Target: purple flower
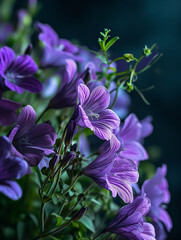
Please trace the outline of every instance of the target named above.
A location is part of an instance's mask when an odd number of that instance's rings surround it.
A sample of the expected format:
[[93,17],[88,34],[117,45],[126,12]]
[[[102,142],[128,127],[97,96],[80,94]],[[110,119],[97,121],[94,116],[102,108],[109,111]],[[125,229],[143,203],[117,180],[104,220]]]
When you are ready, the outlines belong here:
[[152,131],[152,126],[150,122],[150,118],[146,119],[141,122],[139,121],[135,114],[130,114],[125,120],[123,125],[118,129],[115,132],[115,134],[121,143],[122,147],[122,152],[121,150],[120,156],[124,158],[127,158],[138,161],[148,159],[148,155],[145,149],[140,142],[143,138],[144,137],[148,136]]
[[79,48],[67,40],[65,39],[59,39],[58,35],[57,34],[49,25],[40,23],[37,23],[37,27],[40,32],[39,36],[39,40],[43,42],[44,46],[43,54],[41,58],[41,67],[58,67],[64,65],[66,59],[73,59],[76,61],[80,61],[81,59],[78,54],[79,52]]
[[90,92],[89,88],[85,85],[83,84],[79,84],[78,87],[78,92],[80,115],[81,119],[79,120],[78,125],[82,127],[87,127],[91,129],[94,133],[95,135],[101,139],[109,140],[111,138],[112,134],[112,129],[114,129],[118,127],[120,123],[120,120],[116,114],[111,110],[106,108],[109,106],[110,98],[110,96],[106,88],[102,86],[99,86],[94,89]]
[[40,92],[42,90],[42,86],[40,82],[34,77],[32,75],[36,73],[38,69],[38,68],[36,64],[32,58],[28,55],[20,55],[16,57],[14,52],[11,48],[7,47],[2,47],[0,50],[0,91],[4,91],[9,89],[16,92],[21,93],[25,90],[36,93]]
[[67,59],[66,62],[66,69],[62,79],[62,83],[60,88],[57,93],[51,100],[49,104],[49,108],[58,109],[64,108],[67,107],[71,107],[75,106],[77,102],[77,98],[76,87],[79,82],[84,80],[82,80],[80,79],[75,77],[77,68],[76,64],[73,60],[69,59]]
[[118,158],[116,152],[119,150],[120,144],[119,142],[113,134],[112,136],[109,148],[102,154],[91,163],[82,170],[83,174],[92,178],[97,184],[106,189],[107,189],[112,192],[112,196],[114,197],[118,194],[120,198],[122,198],[124,202],[128,203],[133,201],[133,196],[132,189],[130,185],[138,181],[138,177],[139,177],[135,163],[131,160]]
[[50,124],[44,123],[35,125],[36,115],[36,114],[33,108],[29,105],[27,105],[27,106],[23,108],[20,114],[16,123],[16,125],[12,130],[9,136],[9,138],[13,145],[12,152],[15,155],[25,159],[28,162],[29,166],[35,166],[39,164],[39,163],[42,159],[44,155],[48,155],[52,153],[54,153],[53,146],[55,144],[56,138],[56,134],[53,128]]
[[17,103],[7,99],[0,98],[0,126],[7,126],[11,125],[16,122],[18,116],[16,112],[16,110],[22,105],[19,103]]
[[28,164],[24,160],[19,158],[20,157],[15,157],[10,155],[11,148],[11,144],[8,138],[6,137],[0,137],[0,192],[2,193],[13,200],[18,200],[22,195],[22,191],[19,185],[14,181],[12,180],[16,179],[20,178],[27,173],[28,168]]
[[150,208],[150,203],[148,198],[144,197],[137,197],[133,202],[121,208],[117,214],[113,219],[106,227],[103,232],[109,232],[114,233],[132,240],[156,240],[155,235],[155,231],[153,225],[149,223],[145,222],[143,217],[146,215]]
[[165,177],[166,175],[167,169],[166,165],[164,165],[160,168],[158,168],[156,174],[150,179],[145,181],[142,187],[142,190],[150,200],[151,202],[151,208],[148,214],[148,215],[153,221],[156,227],[156,237],[160,240],[166,239],[165,236],[166,236],[165,231],[162,225],[162,223],[164,224],[168,232],[169,231],[170,231],[172,227],[172,222],[169,215],[165,209],[165,204],[168,204],[170,200],[170,194],[168,190],[168,185],[167,181]]

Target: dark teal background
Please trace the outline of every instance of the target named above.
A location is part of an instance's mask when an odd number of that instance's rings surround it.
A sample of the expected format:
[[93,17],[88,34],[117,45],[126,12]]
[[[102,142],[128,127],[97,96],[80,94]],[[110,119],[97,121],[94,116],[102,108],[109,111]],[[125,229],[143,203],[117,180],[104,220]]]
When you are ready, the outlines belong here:
[[158,44],[161,52],[163,52],[163,57],[149,70],[139,77],[139,85],[143,88],[151,85],[155,85],[154,89],[145,93],[152,106],[146,106],[137,94],[132,93],[132,111],[136,113],[140,119],[148,114],[153,115],[154,132],[146,141],[146,145],[157,145],[161,150],[161,155],[155,164],[159,167],[162,163],[166,163],[168,167],[168,178],[171,195],[171,201],[168,210],[173,220],[174,228],[167,239],[174,240],[180,239],[181,227],[180,228],[181,211],[181,203],[180,199],[181,191],[181,136],[181,126],[181,105],[180,107],[181,96],[181,0],[98,0],[84,1],[76,0],[72,1],[64,0],[44,0],[39,1],[42,5],[41,10],[38,16],[39,21],[50,24],[56,30],[60,37],[71,39],[78,39],[82,45],[86,45],[90,48],[94,48],[98,47],[97,40],[99,34],[105,27],[111,29],[112,36],[120,36],[119,42],[113,47],[112,51],[115,56],[130,52],[136,56],[140,55],[145,44],[150,46],[154,43]]

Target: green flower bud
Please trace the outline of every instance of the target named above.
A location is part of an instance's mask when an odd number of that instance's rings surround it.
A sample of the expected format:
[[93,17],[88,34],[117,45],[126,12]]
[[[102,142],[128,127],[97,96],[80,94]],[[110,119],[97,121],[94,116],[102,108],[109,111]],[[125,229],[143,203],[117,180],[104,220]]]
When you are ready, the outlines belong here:
[[124,58],[126,62],[134,61],[135,59],[133,55],[134,54],[127,53],[125,55],[124,53]]
[[146,57],[150,55],[152,53],[150,48],[147,48],[146,44],[145,47],[143,50],[143,52]]

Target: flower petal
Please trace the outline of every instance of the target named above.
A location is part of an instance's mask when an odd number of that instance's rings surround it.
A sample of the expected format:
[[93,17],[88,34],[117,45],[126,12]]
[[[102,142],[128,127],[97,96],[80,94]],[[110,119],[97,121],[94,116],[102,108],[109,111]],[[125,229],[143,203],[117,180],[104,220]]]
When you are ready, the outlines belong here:
[[155,235],[155,230],[153,225],[149,223],[144,222],[143,225],[143,230],[141,234],[141,236],[142,236],[144,240],[156,240]]
[[91,110],[93,112],[97,112],[101,111],[109,106],[110,98],[110,96],[108,90],[103,86],[98,86],[92,91],[88,100],[86,104],[86,108]]
[[123,142],[127,141],[130,141],[139,140],[141,133],[141,127],[142,127],[138,119],[135,114],[131,114],[125,119],[124,123],[123,128],[122,126],[119,136],[125,141]]
[[22,191],[20,187],[16,182],[12,181],[3,181],[5,182],[0,182],[0,192],[4,194],[6,196],[12,199],[13,200],[19,200],[17,199],[21,198],[22,194]]
[[20,126],[16,135],[15,138],[17,138],[23,135],[29,131],[35,123],[36,117],[36,113],[32,107],[33,106],[28,105],[27,106],[23,108],[18,118],[16,125],[19,125]]
[[99,138],[103,140],[110,140],[112,136],[112,134],[111,129],[106,126],[103,125],[98,123],[94,123],[93,125],[94,129],[93,130],[95,135]]
[[97,121],[98,121],[102,124],[109,127],[110,128],[114,129],[118,127],[119,127],[120,123],[120,120],[116,113],[114,112],[110,109],[105,109],[99,113],[99,117]]
[[[0,137],[0,165],[4,164],[5,159],[9,156],[11,148],[11,144],[9,140],[6,136],[2,136],[4,137]],[[1,175],[0,177],[1,179]]]
[[32,75],[36,73],[38,69],[38,67],[34,61],[31,56],[27,55],[19,55],[15,60],[8,70],[8,72],[14,73],[18,73],[17,74],[22,76],[27,75]]
[[120,154],[121,157],[126,158],[137,161],[145,160],[149,158],[149,157],[145,149],[140,143],[135,141],[130,141],[132,142],[128,142],[124,144],[125,151],[124,149]]
[[66,59],[65,62],[66,60],[66,71],[64,76],[64,80],[67,84],[68,83],[71,81],[72,81],[73,77],[74,77],[77,70],[77,66],[74,60],[70,59]]
[[4,71],[3,72],[8,69],[8,68],[14,60],[15,59],[15,55],[14,51],[10,48],[5,46],[4,48],[3,46],[0,50],[0,71]]
[[84,84],[79,84],[78,87],[78,98],[81,105],[85,104],[88,99],[90,95],[90,91],[88,87]]

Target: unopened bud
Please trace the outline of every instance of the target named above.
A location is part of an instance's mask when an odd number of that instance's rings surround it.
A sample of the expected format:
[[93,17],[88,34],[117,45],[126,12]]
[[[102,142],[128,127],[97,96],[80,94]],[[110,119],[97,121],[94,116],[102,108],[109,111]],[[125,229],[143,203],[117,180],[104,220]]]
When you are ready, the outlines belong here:
[[151,53],[151,49],[147,48],[146,44],[145,47],[143,50],[143,52],[146,57],[150,55]]
[[71,151],[77,152],[77,143],[73,144],[70,148]]
[[59,158],[58,154],[55,154],[51,160],[50,159],[49,167],[52,171],[57,164],[59,160]]
[[80,210],[75,213],[72,218],[72,221],[76,221],[80,219],[82,216],[83,218],[83,216],[87,211],[87,209],[84,205]]
[[124,54],[124,58],[126,62],[134,61],[135,59],[133,55],[134,54],[126,53],[128,54]]
[[64,157],[61,162],[61,166],[63,167],[67,165],[70,161],[76,157],[76,153],[74,152],[70,152],[68,153],[64,156]]

